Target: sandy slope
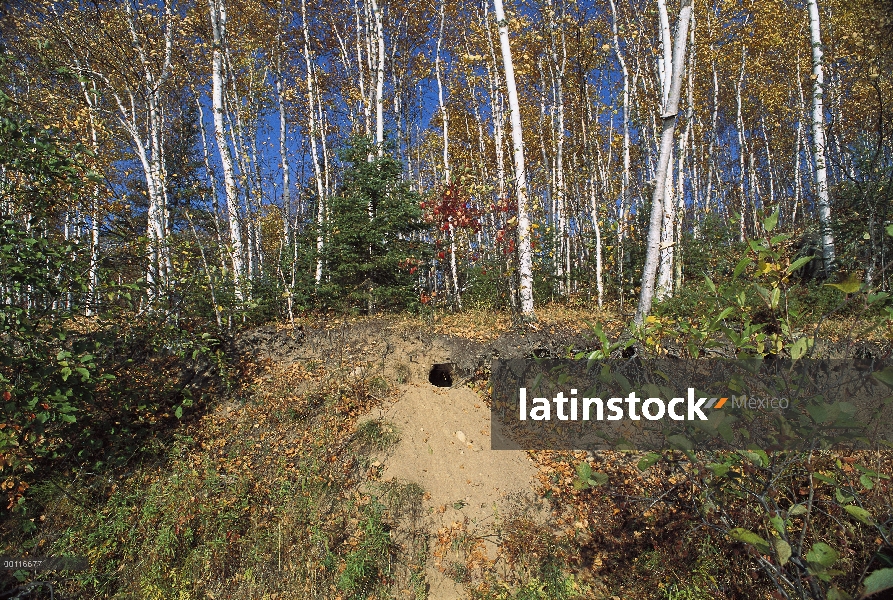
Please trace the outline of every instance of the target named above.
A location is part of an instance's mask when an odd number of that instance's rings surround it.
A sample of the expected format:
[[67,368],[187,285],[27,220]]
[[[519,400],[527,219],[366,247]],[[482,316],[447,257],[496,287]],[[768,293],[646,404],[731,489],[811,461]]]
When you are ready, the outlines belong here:
[[[491,531],[502,514],[512,505],[536,502],[531,489],[536,470],[524,451],[490,450],[490,413],[478,395],[468,388],[439,388],[426,383],[403,384],[397,401],[384,406],[373,415],[395,425],[400,435],[400,442],[380,459],[382,463],[381,479],[417,482],[425,491],[426,524],[431,534],[454,522],[467,521],[467,528],[482,534]],[[433,555],[428,562],[427,576],[430,600],[450,600],[464,597],[460,586],[443,575],[437,568]]]

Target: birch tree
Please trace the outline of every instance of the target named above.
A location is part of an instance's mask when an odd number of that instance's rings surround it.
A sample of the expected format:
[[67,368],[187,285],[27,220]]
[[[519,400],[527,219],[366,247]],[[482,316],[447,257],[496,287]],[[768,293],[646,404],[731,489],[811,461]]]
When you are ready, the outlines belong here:
[[316,225],[317,229],[316,250],[317,255],[316,260],[315,280],[317,287],[320,283],[323,275],[323,248],[324,242],[325,192],[324,179],[320,162],[317,141],[317,93],[314,86],[314,61],[311,55],[309,29],[305,0],[301,0],[301,8],[303,43],[303,50],[306,74],[307,111],[309,125],[308,130],[308,136],[310,143],[312,163],[317,195],[317,204]]
[[826,149],[823,102],[824,86],[823,51],[821,38],[819,10],[817,0],[808,0],[808,6],[812,52],[813,82],[812,111],[812,126],[815,168],[815,193],[821,230],[823,267],[826,274],[830,273],[835,259],[834,239],[831,229],[831,211],[827,180]]
[[[444,180],[448,190],[451,183],[451,172],[449,152],[449,114],[444,99],[444,89],[441,64],[441,48],[444,36],[445,14],[445,0],[441,0],[439,12],[439,32],[436,47],[435,62],[436,82],[437,80],[439,106],[442,120]],[[450,247],[450,267],[453,284],[453,294],[457,304],[461,310],[462,304],[458,279],[456,256],[455,228],[452,215],[450,215],[447,222]]]
[[508,31],[508,22],[504,13],[502,0],[494,0],[494,12],[499,28],[499,33],[509,106],[514,160],[514,180],[517,202],[517,225],[519,286],[521,313],[525,318],[534,319],[532,255],[530,240],[530,222],[528,213],[527,186],[524,158],[523,135],[519,103]]
[[378,150],[378,157],[383,156],[384,146],[384,124],[383,119],[385,55],[385,43],[381,8],[376,0],[371,0],[372,9],[374,17],[374,36],[377,53],[375,68],[376,77],[375,82],[375,140]]
[[[617,233],[617,257],[618,281],[623,282],[623,248],[630,181],[630,77],[624,54],[621,49],[619,40],[617,11],[614,0],[610,0],[612,18],[611,27],[614,52],[621,70],[622,82],[622,163],[620,204],[618,212]],[[599,282],[601,276],[599,269]]]
[[233,160],[226,134],[224,119],[224,48],[226,32],[226,13],[225,0],[208,0],[212,34],[212,107],[215,130],[215,137],[221,161],[224,178],[227,211],[236,297],[240,302],[244,300],[245,271],[244,256],[240,218],[239,193],[234,170]]
[[659,157],[655,177],[655,186],[652,198],[652,205],[639,301],[635,317],[635,324],[642,325],[646,316],[650,313],[654,297],[655,282],[659,256],[663,208],[671,156],[674,140],[674,133],[682,84],[682,72],[684,67],[688,30],[692,9],[692,0],[682,0],[672,52],[672,68],[668,95],[661,112],[662,126]]
[[[659,251],[659,262],[656,295],[659,300],[672,294],[672,276],[674,255],[675,208],[673,182],[673,150],[671,146],[667,176],[668,180],[664,187],[663,206],[663,221],[661,229],[661,239]],[[659,103],[661,107],[666,106],[670,91],[673,71],[671,30],[665,0],[657,0],[660,26],[662,54],[657,59],[660,99]]]

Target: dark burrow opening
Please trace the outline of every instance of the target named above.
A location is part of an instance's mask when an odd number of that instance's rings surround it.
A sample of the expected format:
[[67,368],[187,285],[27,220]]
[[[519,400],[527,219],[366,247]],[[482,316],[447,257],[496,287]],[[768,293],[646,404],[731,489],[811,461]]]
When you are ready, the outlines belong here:
[[449,363],[442,363],[438,364],[434,364],[431,369],[429,375],[429,382],[438,387],[452,387],[453,381],[452,374],[453,368],[453,364]]

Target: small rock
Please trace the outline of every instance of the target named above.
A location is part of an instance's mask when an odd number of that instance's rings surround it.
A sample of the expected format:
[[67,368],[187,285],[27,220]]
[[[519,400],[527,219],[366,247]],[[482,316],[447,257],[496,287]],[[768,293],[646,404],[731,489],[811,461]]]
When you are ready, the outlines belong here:
[[457,431],[455,434],[457,438],[458,438],[460,442],[465,443],[467,442],[467,439],[465,435],[462,431]]

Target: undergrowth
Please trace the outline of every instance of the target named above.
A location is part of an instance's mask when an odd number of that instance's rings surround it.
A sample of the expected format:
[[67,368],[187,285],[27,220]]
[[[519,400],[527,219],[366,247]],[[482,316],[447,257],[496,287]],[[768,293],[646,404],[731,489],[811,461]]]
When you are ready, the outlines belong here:
[[375,473],[371,455],[385,450],[399,439],[399,433],[391,424],[369,420],[356,428],[356,417],[369,411],[382,394],[390,393],[381,377],[345,377],[319,366],[311,369],[268,365],[243,372],[244,384],[229,403],[221,403],[190,423],[184,423],[168,441],[156,441],[158,456],[126,472],[106,471],[100,479],[81,473],[59,473],[36,486],[30,499],[37,523],[23,517],[4,536],[4,549],[33,548],[41,554],[87,556],[91,570],[73,574],[57,591],[70,598],[105,598],[190,599],[195,598],[358,599],[391,597],[393,587],[412,587],[424,598],[424,554],[418,550],[424,539],[404,550],[395,545],[389,533],[404,521],[404,514],[418,514],[419,492],[395,485],[361,490],[359,483]]

